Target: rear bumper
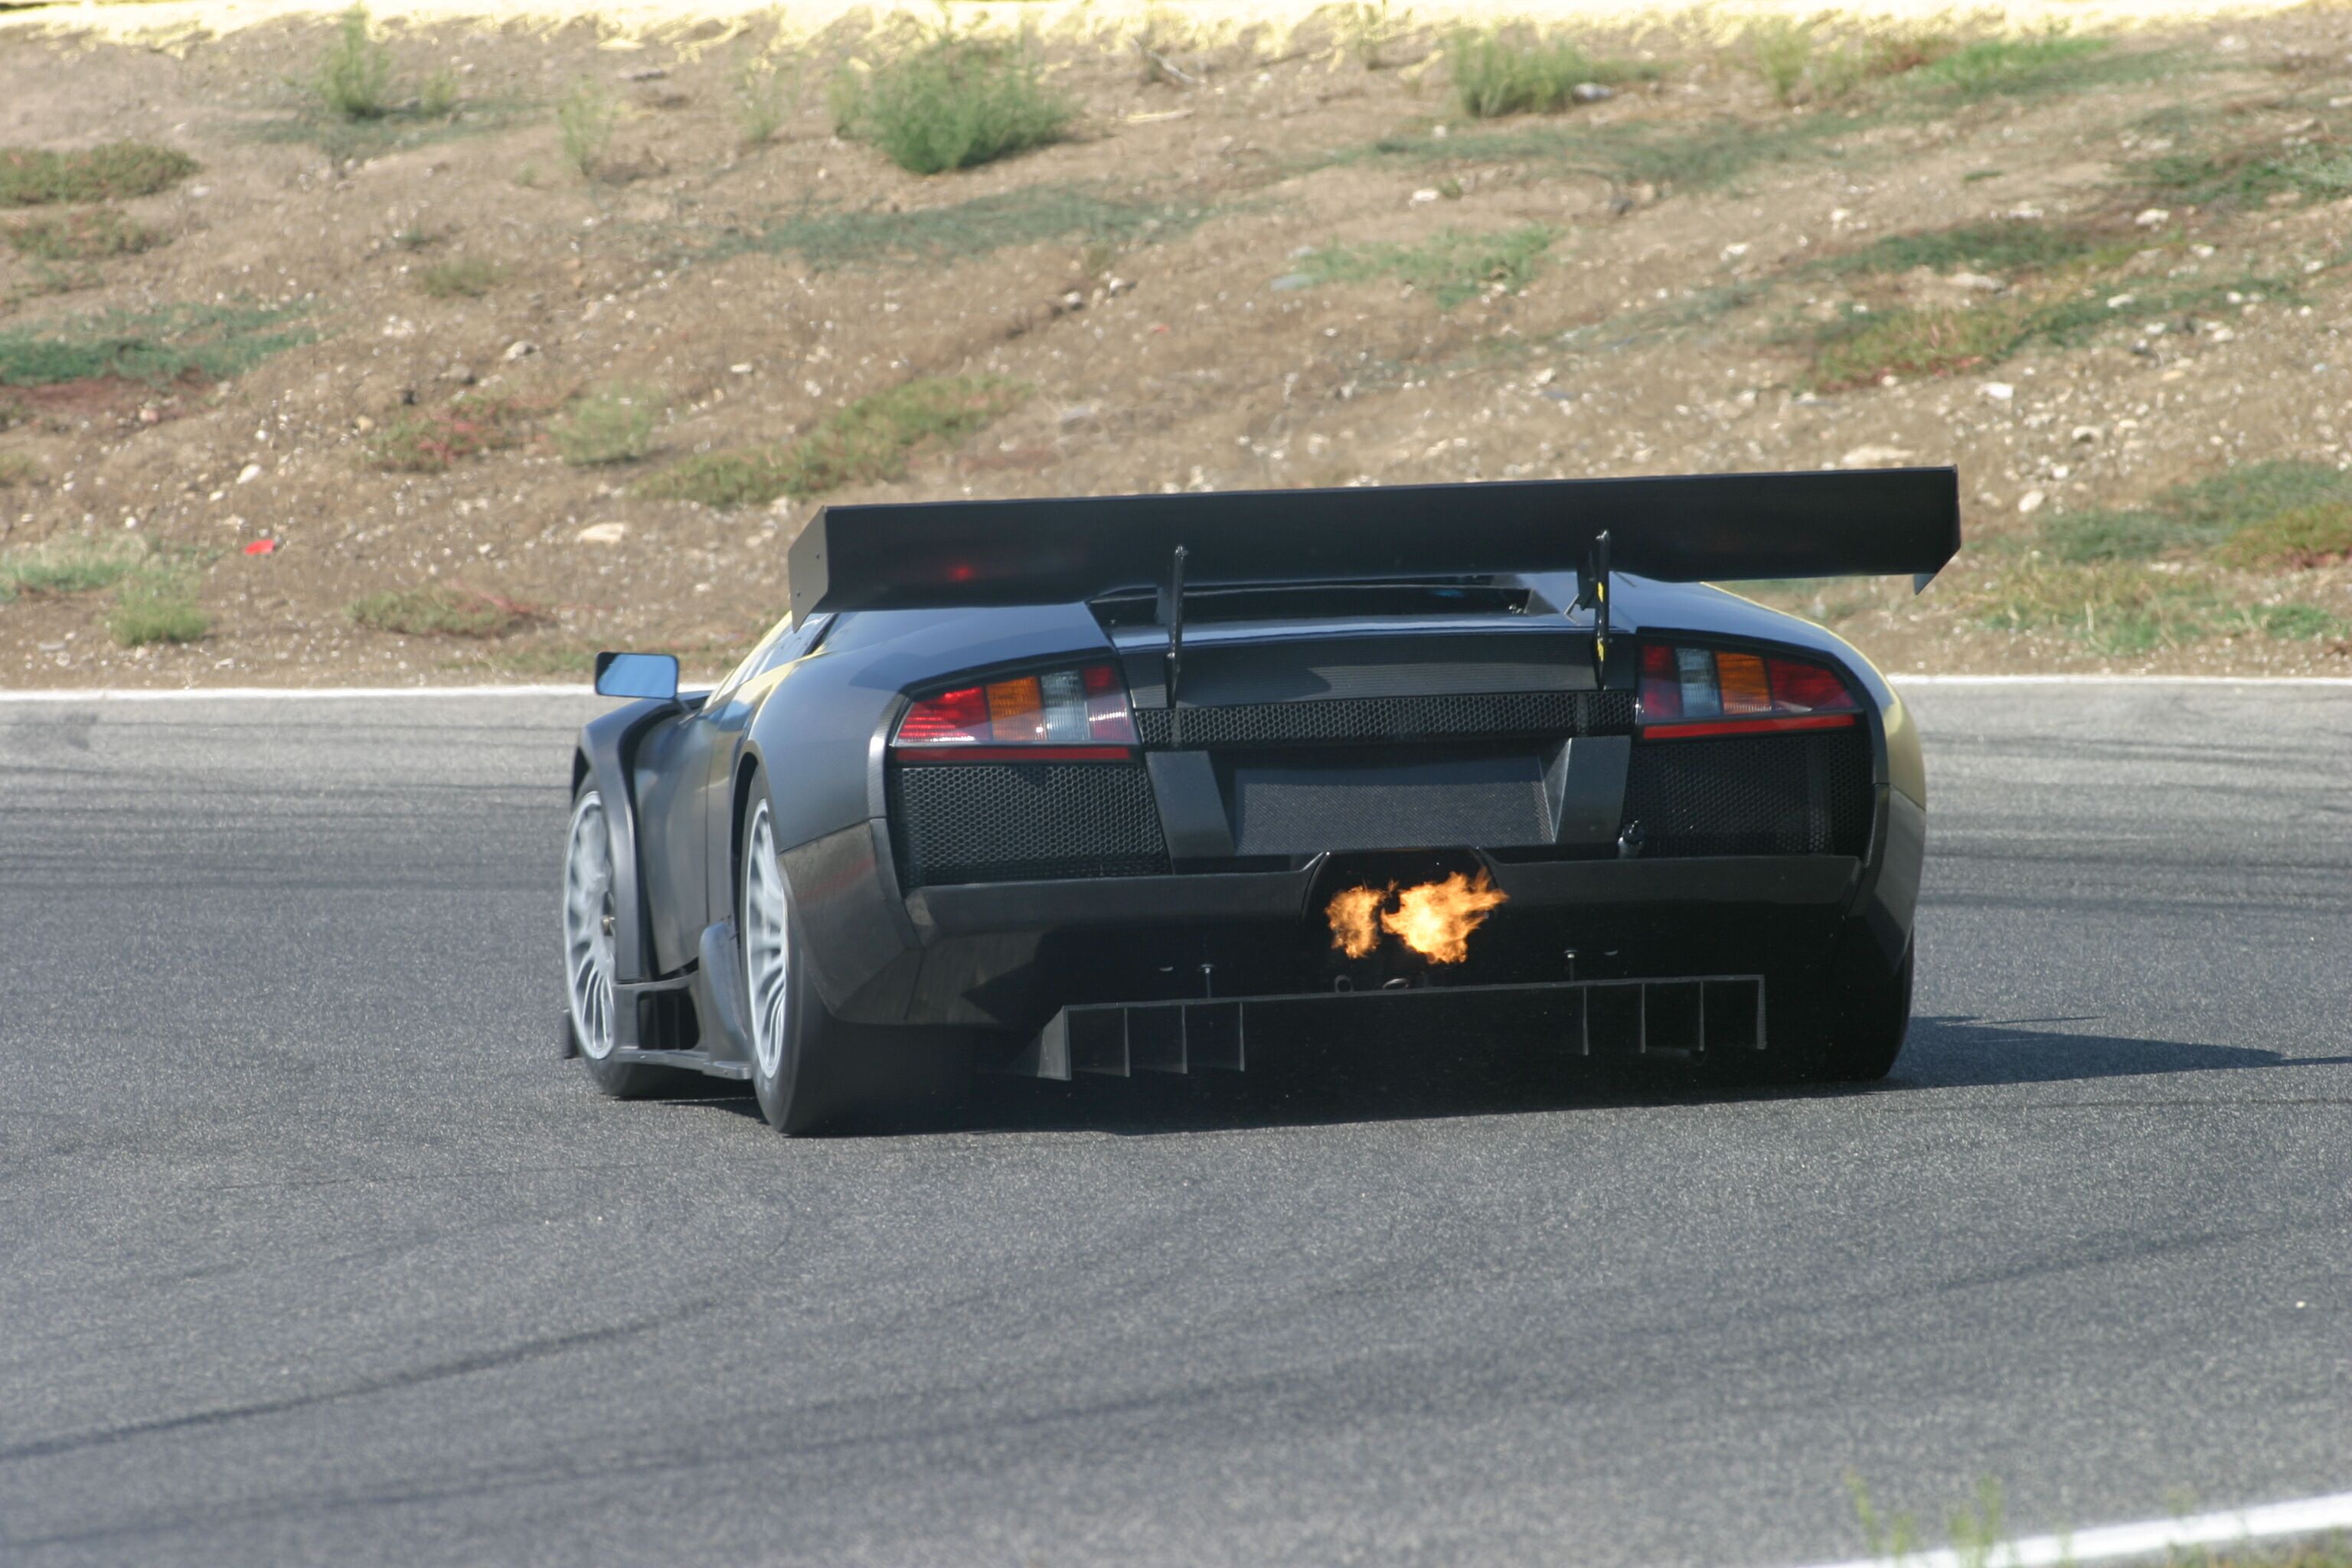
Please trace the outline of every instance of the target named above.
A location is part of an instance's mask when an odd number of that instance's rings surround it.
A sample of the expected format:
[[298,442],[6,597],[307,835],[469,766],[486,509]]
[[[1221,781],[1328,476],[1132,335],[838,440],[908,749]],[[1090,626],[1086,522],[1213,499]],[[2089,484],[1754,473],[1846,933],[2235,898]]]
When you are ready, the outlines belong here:
[[[1181,925],[1202,921],[1307,921],[1323,864],[1320,858],[1297,870],[1022,882],[919,889],[906,898],[906,910],[925,946],[948,937],[1129,926]],[[1787,905],[1839,906],[1849,900],[1863,864],[1852,856],[1738,856],[1648,860],[1487,861],[1488,871],[1517,910],[1649,906]]]

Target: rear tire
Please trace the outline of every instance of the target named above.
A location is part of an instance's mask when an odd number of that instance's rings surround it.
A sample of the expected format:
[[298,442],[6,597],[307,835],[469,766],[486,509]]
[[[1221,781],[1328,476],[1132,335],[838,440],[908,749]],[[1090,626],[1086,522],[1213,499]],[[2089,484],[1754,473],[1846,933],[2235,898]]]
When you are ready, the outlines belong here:
[[825,1081],[840,1052],[839,1029],[814,989],[774,840],[771,810],[763,783],[757,783],[739,836],[738,922],[752,1056],[751,1085],[764,1117],[778,1131],[793,1136],[812,1131],[835,1111]]
[[1864,1082],[1884,1079],[1895,1063],[1906,1037],[1913,994],[1914,950],[1907,946],[1900,962],[1889,971],[1874,952],[1847,967],[1817,1077],[1827,1081]]

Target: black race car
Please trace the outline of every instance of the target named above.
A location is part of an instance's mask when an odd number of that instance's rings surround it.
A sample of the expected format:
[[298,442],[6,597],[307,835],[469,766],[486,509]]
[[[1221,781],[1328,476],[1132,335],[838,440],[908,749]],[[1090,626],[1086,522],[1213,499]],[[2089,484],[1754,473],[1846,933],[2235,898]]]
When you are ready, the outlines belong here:
[[1828,632],[1698,581],[1939,571],[1959,544],[1956,475],[1943,468],[837,507],[818,513],[789,552],[793,611],[710,692],[683,695],[666,655],[602,655],[596,689],[635,700],[585,725],[575,754],[564,892],[568,1053],[611,1094],[649,1092],[681,1069],[751,1080],[772,1123],[796,1132],[873,1099],[938,1089],[976,1068],[1042,1076],[1239,1070],[1286,1032],[1414,1008],[1507,1008],[1564,1052],[1661,1055],[1739,1073],[1870,1079],[1890,1069],[1907,1023],[1926,799],[1919,741],[1905,708],[1869,663]]

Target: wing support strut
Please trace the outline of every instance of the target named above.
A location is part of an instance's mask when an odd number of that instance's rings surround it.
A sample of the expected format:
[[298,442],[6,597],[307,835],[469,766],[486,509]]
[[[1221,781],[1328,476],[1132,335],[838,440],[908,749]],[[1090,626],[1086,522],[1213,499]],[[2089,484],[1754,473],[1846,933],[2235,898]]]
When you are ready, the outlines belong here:
[[1187,548],[1181,542],[1174,547],[1171,557],[1169,584],[1162,595],[1160,617],[1168,629],[1169,644],[1165,658],[1166,702],[1171,713],[1171,737],[1178,748],[1183,743],[1181,710],[1178,707],[1178,689],[1181,673],[1183,615],[1182,604]]
[[1573,607],[1593,611],[1593,658],[1596,680],[1605,675],[1608,640],[1611,629],[1610,608],[1611,534],[1605,529],[1592,539],[1579,575],[1580,592]]

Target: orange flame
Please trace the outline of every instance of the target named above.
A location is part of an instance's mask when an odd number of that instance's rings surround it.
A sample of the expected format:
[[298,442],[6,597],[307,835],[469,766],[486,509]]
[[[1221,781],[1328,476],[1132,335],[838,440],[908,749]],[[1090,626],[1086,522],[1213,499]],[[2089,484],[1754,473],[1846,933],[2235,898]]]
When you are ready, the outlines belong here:
[[1410,949],[1440,964],[1465,962],[1467,939],[1507,897],[1481,868],[1474,877],[1456,872],[1442,879],[1398,890],[1393,884],[1381,888],[1364,886],[1341,890],[1327,906],[1327,918],[1333,934],[1333,946],[1350,958],[1363,958],[1374,949],[1381,931],[1397,937]]
[[1332,899],[1327,909],[1327,918],[1333,934],[1333,946],[1350,959],[1360,959],[1370,953],[1378,942],[1381,907],[1393,888],[1393,884],[1382,889],[1365,886],[1344,889]]

